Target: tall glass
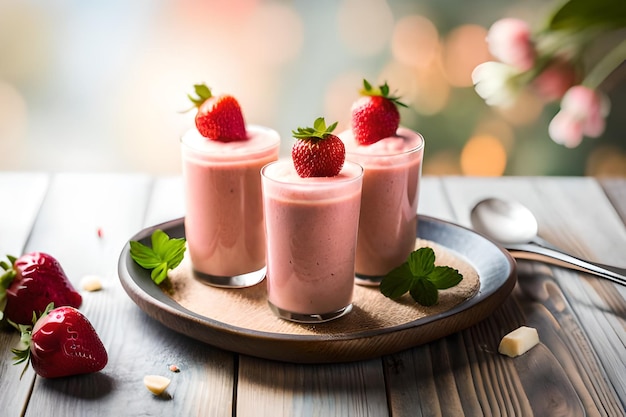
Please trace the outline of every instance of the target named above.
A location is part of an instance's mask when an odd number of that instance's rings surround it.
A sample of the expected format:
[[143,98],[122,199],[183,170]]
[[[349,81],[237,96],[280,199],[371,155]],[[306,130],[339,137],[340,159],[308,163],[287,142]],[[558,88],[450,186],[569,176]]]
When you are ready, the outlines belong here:
[[406,128],[400,127],[396,136],[385,138],[371,145],[360,145],[356,143],[350,130],[342,132],[339,136],[346,144],[346,159],[359,163],[364,169],[363,188],[356,256],[356,283],[364,285],[378,285],[386,274],[404,262],[415,247],[417,224],[417,213],[424,147],[424,138],[418,133]]
[[302,323],[319,323],[340,317],[351,311],[354,286],[354,262],[363,173],[362,167],[352,162],[346,162],[338,177],[299,178],[290,160],[282,160],[265,166],[261,171],[267,236],[267,271],[266,278],[269,306],[278,317]]
[[221,287],[246,287],[259,283],[265,277],[265,238],[260,171],[263,166],[278,159],[280,137],[275,130],[258,126],[247,126],[249,140],[224,143],[210,140],[201,136],[196,129],[191,129],[181,139],[184,184],[186,202],[185,233],[195,277],[208,284]]

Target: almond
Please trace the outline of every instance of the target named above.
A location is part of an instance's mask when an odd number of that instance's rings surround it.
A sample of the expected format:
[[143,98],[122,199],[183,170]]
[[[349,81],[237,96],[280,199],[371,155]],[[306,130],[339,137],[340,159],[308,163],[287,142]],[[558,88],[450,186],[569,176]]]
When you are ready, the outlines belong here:
[[166,390],[169,385],[171,381],[170,379],[163,376],[157,375],[146,375],[143,380],[144,384],[149,391],[156,395],[160,395]]

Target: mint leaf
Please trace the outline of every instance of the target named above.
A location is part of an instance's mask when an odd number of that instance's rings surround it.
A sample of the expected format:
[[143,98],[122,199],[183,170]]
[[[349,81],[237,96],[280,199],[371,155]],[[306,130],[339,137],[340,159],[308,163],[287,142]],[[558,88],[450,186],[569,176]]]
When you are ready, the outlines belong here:
[[381,280],[380,287],[381,293],[391,299],[397,299],[409,292],[410,296],[418,303],[425,306],[435,305],[438,301],[438,290],[450,288],[457,285],[464,278],[457,270],[447,266],[435,266],[435,254],[433,248],[424,247],[416,250],[409,254],[407,261],[391,271]]
[[162,262],[160,258],[150,247],[146,246],[141,243],[137,241],[130,241],[130,253],[133,260],[141,266],[146,269],[152,269],[158,266]]
[[178,266],[183,259],[186,248],[184,238],[170,238],[166,233],[158,229],[151,234],[151,248],[137,241],[130,241],[130,255],[135,262],[145,269],[151,270],[151,279],[157,284],[162,283],[167,277],[167,272],[172,269]]
[[460,283],[462,281],[463,277],[457,270],[447,266],[437,266],[434,270],[429,276],[430,282],[438,289],[445,289],[453,287]]
[[162,282],[167,278],[168,266],[167,262],[163,262],[156,267],[151,271],[151,278],[156,284],[160,284]]
[[431,306],[436,304],[438,300],[438,293],[437,289],[429,280],[424,278],[415,281],[409,292],[412,298],[418,303],[425,306]]
[[409,265],[411,271],[414,276],[427,276],[434,270],[435,266],[435,254],[432,248],[428,247],[424,247],[412,252],[409,256],[407,261]]
[[[401,265],[390,272],[387,275],[380,283],[380,291],[389,298],[395,299],[399,298],[407,292],[408,292],[413,284],[411,271],[408,264],[406,262]],[[410,280],[406,278],[410,276]]]

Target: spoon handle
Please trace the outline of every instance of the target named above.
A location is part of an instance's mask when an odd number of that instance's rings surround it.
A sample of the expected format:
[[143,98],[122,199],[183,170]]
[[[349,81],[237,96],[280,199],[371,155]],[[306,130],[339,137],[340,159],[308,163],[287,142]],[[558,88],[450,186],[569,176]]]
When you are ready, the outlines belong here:
[[[622,285],[626,285],[626,269],[583,260],[573,256],[551,248],[545,247],[535,244],[506,244],[506,249],[512,252],[517,252],[512,254],[515,258],[526,259],[539,260],[551,263],[560,266],[574,269],[596,275]],[[533,255],[540,255],[540,259]]]

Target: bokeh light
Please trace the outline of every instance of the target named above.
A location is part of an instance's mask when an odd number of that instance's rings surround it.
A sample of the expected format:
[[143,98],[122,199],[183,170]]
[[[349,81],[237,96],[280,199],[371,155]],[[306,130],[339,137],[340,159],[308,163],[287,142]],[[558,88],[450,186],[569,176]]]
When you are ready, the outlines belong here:
[[426,141],[425,155],[423,169],[424,173],[428,175],[464,175],[460,167],[459,158],[460,158],[457,152],[450,149],[433,153],[427,153],[428,139]]
[[[393,17],[388,4],[385,0],[342,0],[337,15],[337,22],[340,38],[349,50],[356,55],[369,56],[379,53],[387,46],[393,24]],[[326,26],[323,21],[318,23],[318,30],[325,30]]]
[[473,135],[465,145],[461,154],[461,165],[463,174],[473,176],[501,176],[505,172],[507,155],[504,147],[498,138],[488,135]]
[[436,58],[439,51],[439,36],[438,31],[433,22],[426,17],[418,15],[410,15],[405,17],[400,18],[395,25],[391,45],[392,54],[396,60],[408,66],[417,68],[430,66],[433,60]]
[[487,33],[486,29],[477,25],[461,25],[450,32],[446,38],[443,56],[443,64],[446,76],[451,85],[458,87],[471,87],[472,83],[471,74],[475,67],[481,63],[490,60],[490,55],[487,49],[487,45],[485,40]]
[[601,146],[592,151],[586,165],[586,175],[589,175],[599,177],[626,177],[626,152],[614,146]]
[[529,91],[522,91],[515,102],[510,107],[502,108],[494,108],[495,111],[499,113],[502,118],[512,124],[518,126],[524,126],[536,123],[542,113],[544,106],[543,101],[536,95]]
[[618,111],[626,105],[625,71],[606,84],[613,107],[604,135],[596,139],[585,139],[580,147],[569,150],[550,141],[546,127],[558,109],[558,100],[547,104],[529,92],[523,92],[514,106],[505,110],[488,107],[473,89],[470,75],[476,65],[490,59],[485,40],[488,27],[498,18],[515,15],[536,25],[538,7],[542,16],[548,6],[511,0],[450,7],[449,2],[402,0],[341,0],[337,2],[279,2],[272,0],[163,0],[159,2],[101,2],[39,2],[31,0],[1,0],[0,5],[0,154],[0,169],[65,171],[70,170],[137,171],[160,174],[179,174],[179,137],[193,125],[194,112],[181,113],[192,106],[186,97],[195,83],[205,82],[217,93],[231,93],[240,101],[247,122],[274,127],[282,137],[281,154],[287,156],[292,142],[291,130],[321,115],[339,123],[338,130],[349,128],[351,103],[357,98],[363,77],[379,85],[386,81],[409,107],[400,109],[403,125],[423,133],[427,140],[424,175],[582,175],[626,177],[626,122]]
[[325,115],[327,122],[333,121],[337,121],[338,125],[335,132],[339,132],[350,128],[350,110],[353,102],[359,98],[359,91],[363,84],[363,75],[357,72],[347,72],[338,75],[335,79],[330,82],[324,94],[324,109],[323,114]]
[[26,135],[28,116],[27,111],[27,106],[24,98],[14,85],[0,81],[0,154],[7,169],[18,169],[22,161],[23,146],[20,146],[23,142]]

